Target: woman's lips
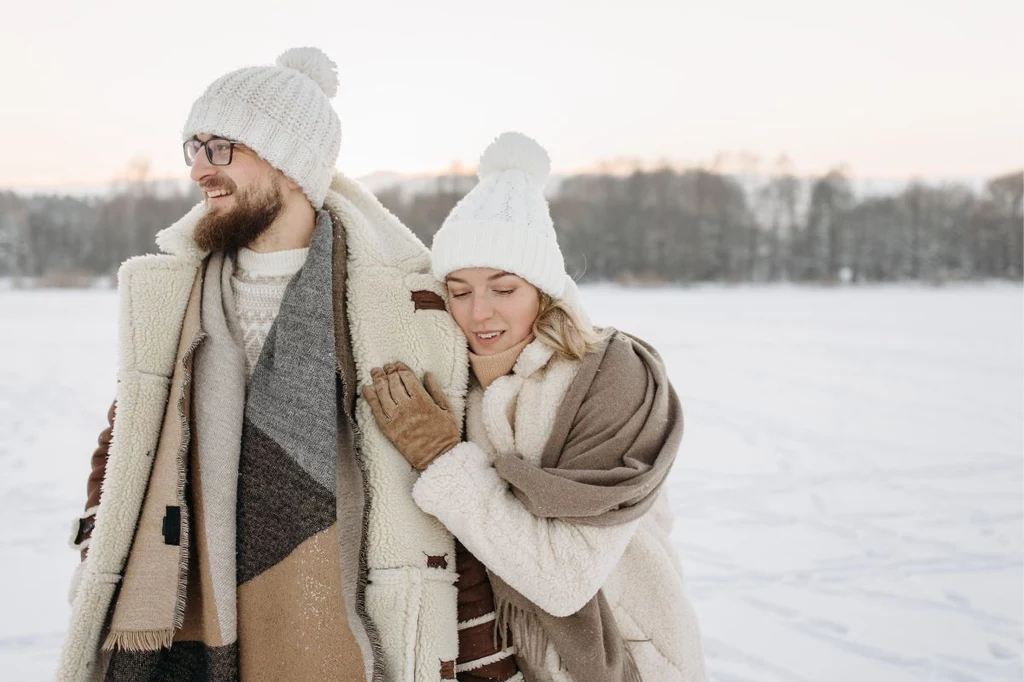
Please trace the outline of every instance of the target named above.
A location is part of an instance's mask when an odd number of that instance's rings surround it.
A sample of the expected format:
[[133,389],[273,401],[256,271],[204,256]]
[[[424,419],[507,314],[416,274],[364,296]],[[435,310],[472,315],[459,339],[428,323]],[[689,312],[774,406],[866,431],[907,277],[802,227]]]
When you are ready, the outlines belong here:
[[[474,337],[479,345],[486,347],[494,344],[503,337],[504,331],[488,331],[486,332],[478,332],[474,333]],[[482,333],[486,336],[481,336]]]

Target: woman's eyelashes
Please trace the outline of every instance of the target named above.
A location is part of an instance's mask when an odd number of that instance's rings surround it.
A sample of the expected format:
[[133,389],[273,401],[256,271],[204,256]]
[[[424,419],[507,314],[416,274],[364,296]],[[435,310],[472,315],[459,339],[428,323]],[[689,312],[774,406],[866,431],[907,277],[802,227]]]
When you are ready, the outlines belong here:
[[[518,288],[513,287],[508,289],[497,289],[493,290],[496,295],[507,296],[514,294]],[[449,291],[449,297],[457,299],[466,297],[473,292],[467,291]]]

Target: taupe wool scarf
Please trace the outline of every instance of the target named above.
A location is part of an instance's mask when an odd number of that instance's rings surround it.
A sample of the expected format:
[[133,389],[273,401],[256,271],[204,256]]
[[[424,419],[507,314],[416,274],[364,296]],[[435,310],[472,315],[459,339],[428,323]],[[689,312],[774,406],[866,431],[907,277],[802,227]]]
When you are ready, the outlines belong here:
[[[673,463],[682,436],[683,420],[680,403],[657,352],[643,341],[612,329],[605,344],[586,358],[562,401],[538,468],[515,455],[499,456],[494,464],[497,472],[527,509],[536,516],[595,526],[617,525],[638,519],[649,510]],[[600,592],[577,613],[567,617],[554,617],[533,604],[492,573],[491,579],[498,608],[498,633],[510,631],[526,669],[541,670],[548,643],[553,645],[567,671],[579,682],[619,682],[639,679],[638,672],[616,624],[605,596]]]

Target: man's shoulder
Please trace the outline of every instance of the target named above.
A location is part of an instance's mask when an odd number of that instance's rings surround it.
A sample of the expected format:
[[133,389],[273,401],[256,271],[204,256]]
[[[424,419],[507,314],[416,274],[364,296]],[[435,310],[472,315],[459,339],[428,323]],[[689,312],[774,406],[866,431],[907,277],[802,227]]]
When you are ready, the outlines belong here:
[[130,258],[122,263],[118,272],[118,292],[121,297],[142,298],[159,302],[176,291],[185,292],[190,291],[202,264],[191,259],[165,254],[145,254]]
[[335,222],[344,229],[349,261],[356,266],[374,266],[397,267],[414,272],[429,271],[430,255],[425,245],[366,188],[359,183],[339,173],[335,177],[325,198],[325,205]]
[[166,254],[151,253],[130,257],[121,264],[118,272],[119,282],[128,277],[148,274],[171,273],[188,273],[193,276],[203,262],[178,256]]

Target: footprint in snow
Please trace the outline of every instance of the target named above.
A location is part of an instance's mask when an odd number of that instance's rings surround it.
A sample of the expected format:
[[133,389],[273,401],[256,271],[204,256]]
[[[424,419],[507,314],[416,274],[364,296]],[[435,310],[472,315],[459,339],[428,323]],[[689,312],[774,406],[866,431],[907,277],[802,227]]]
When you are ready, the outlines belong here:
[[963,606],[969,606],[969,600],[965,597],[955,592],[950,591],[946,590],[945,593],[946,600],[951,603]]
[[988,648],[992,656],[997,659],[1004,660],[1013,659],[1017,657],[1017,652],[997,642],[989,642]]
[[817,619],[813,619],[808,622],[814,627],[822,630],[826,630],[839,635],[847,635],[849,632],[849,628],[843,624],[832,621]]

